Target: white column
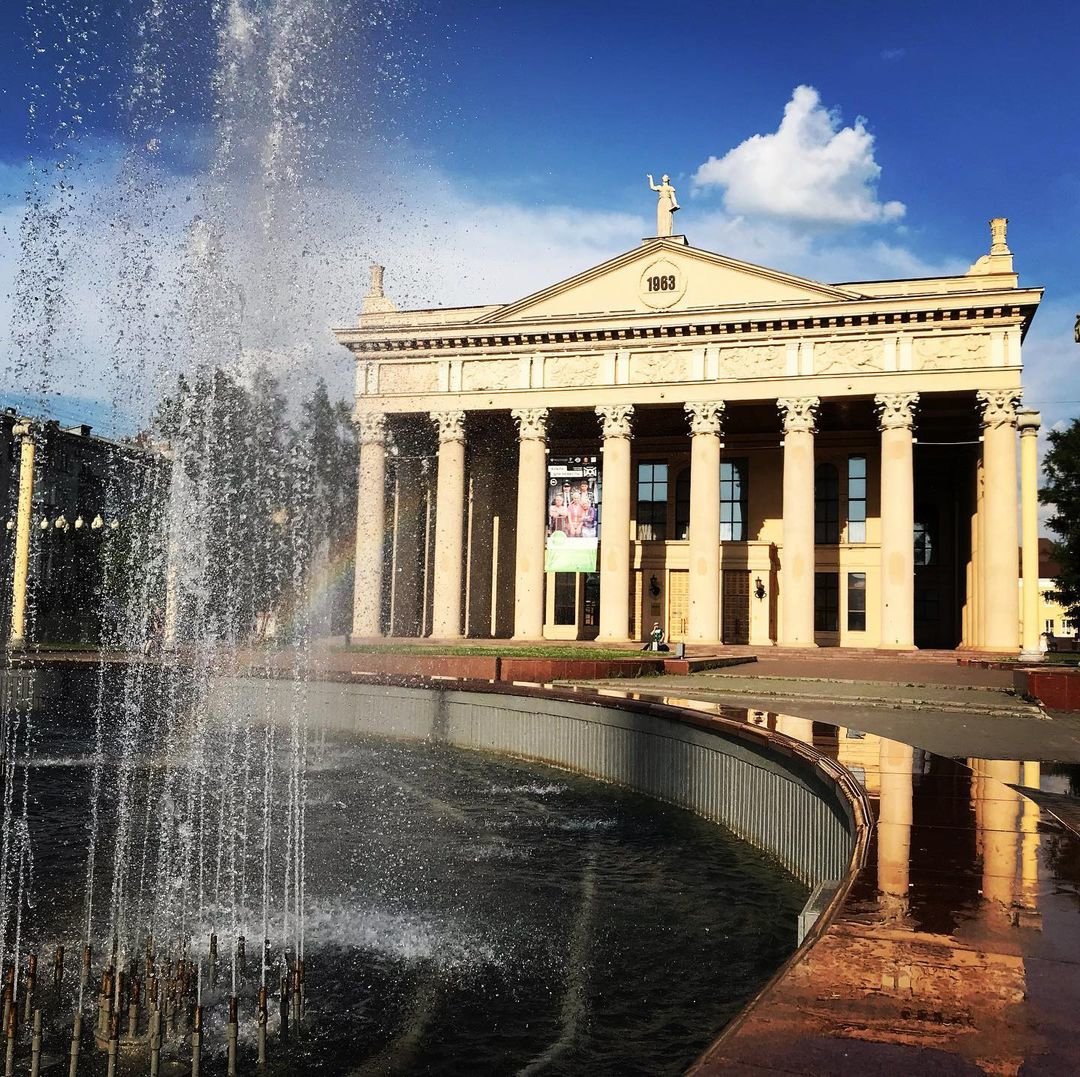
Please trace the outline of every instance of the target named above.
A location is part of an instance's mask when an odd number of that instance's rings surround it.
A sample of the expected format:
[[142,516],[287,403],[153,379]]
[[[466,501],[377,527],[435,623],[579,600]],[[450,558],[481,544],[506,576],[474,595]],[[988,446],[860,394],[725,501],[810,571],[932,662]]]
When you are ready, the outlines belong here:
[[547,473],[546,448],[548,409],[544,408],[514,409],[511,413],[519,428],[519,455],[515,562],[514,639],[539,639],[543,638],[545,580],[544,567]]
[[881,437],[880,511],[881,523],[880,565],[881,619],[881,646],[885,648],[914,649],[914,494],[912,433],[914,410],[918,401],[918,393],[877,394],[875,400]]
[[721,638],[720,470],[722,425],[725,405],[723,401],[684,404],[691,430],[690,514],[689,529],[689,600],[687,640],[697,642],[718,642]]
[[18,497],[16,519],[10,644],[14,649],[25,646],[25,615],[29,567],[31,516],[33,497],[35,447],[32,425],[28,422],[15,424],[12,429],[13,437],[20,440],[20,459]]
[[783,476],[783,548],[781,556],[781,599],[782,609],[780,645],[793,647],[814,647],[815,524],[814,509],[814,437],[820,399],[816,397],[779,399],[777,403],[782,416],[784,433]]
[[463,584],[463,553],[465,494],[465,412],[458,410],[430,413],[439,438],[437,483],[436,494],[432,634],[434,638],[462,638]]
[[381,631],[381,604],[384,551],[386,417],[381,412],[355,415],[360,453],[358,473],[358,493],[352,636],[357,639],[378,636]]
[[985,488],[984,495],[985,526],[983,559],[984,593],[984,634],[982,645],[985,650],[1008,652],[1017,651],[1019,640],[1019,541],[1017,517],[1017,481],[1016,408],[1021,396],[1019,389],[980,391],[976,394],[982,411]]
[[632,436],[633,405],[628,405],[599,406],[595,409],[601,423],[603,442],[602,484],[603,512],[600,548],[600,621],[598,639],[606,641],[627,641],[630,633],[629,587],[630,579],[631,459],[630,444]]
[[1019,412],[1018,423],[1020,432],[1023,605],[1022,658],[1029,662],[1043,659],[1040,645],[1039,588],[1038,513],[1038,470],[1037,437],[1042,417],[1038,411],[1026,409]]

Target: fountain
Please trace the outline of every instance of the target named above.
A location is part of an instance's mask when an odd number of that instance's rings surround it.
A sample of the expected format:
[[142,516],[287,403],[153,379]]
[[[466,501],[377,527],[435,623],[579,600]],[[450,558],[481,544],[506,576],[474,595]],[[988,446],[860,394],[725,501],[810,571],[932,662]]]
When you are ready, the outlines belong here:
[[[318,674],[311,594],[353,512],[339,486],[351,446],[327,394],[312,382],[323,325],[311,321],[319,234],[310,191],[332,140],[338,54],[359,25],[386,20],[383,11],[353,16],[344,0],[212,0],[205,38],[175,5],[146,0],[118,71],[97,61],[114,47],[119,16],[58,0],[29,9],[40,79],[31,94],[32,175],[19,269],[15,385],[42,410],[76,385],[74,367],[89,365],[109,401],[114,428],[141,424],[143,463],[111,474],[101,510],[118,523],[102,562],[99,663],[47,672],[17,653],[4,679],[0,898],[6,1062],[43,1072],[65,1053],[70,1073],[249,1072],[252,1066],[332,1073],[365,1058],[359,1072],[405,1071],[422,1059],[425,1067],[562,1072],[636,1054],[658,1070],[682,1067],[794,946],[794,923],[806,888],[763,855],[703,822],[532,764],[484,759],[442,743],[405,745],[368,734],[347,737],[312,720],[311,687]],[[111,236],[97,314],[100,351],[71,345],[87,254],[102,231]],[[122,144],[106,169],[85,130],[95,112],[117,111]],[[186,96],[211,147],[197,170],[181,163]],[[696,1032],[680,1013],[701,1005]],[[273,666],[274,680],[243,676]],[[137,394],[161,403],[145,414]]]

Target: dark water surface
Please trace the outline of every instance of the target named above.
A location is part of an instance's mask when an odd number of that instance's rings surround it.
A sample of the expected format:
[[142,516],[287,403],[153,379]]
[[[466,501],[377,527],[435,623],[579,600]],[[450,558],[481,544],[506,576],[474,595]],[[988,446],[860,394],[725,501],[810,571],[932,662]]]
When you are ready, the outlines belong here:
[[[305,1029],[278,1072],[329,1074],[680,1073],[795,948],[796,920],[807,891],[770,858],[696,817],[623,790],[557,770],[462,750],[374,738],[352,739],[312,732],[308,741],[306,841],[306,959],[309,996]],[[96,675],[76,675],[40,682],[29,790],[38,903],[26,926],[27,938],[46,951],[58,937],[77,944],[83,912],[90,727],[88,701]],[[235,923],[253,939],[260,931],[251,909],[234,909],[192,930],[226,936]],[[225,1072],[213,1018],[204,1073]],[[245,1018],[241,1051],[252,1068],[252,1022]]]

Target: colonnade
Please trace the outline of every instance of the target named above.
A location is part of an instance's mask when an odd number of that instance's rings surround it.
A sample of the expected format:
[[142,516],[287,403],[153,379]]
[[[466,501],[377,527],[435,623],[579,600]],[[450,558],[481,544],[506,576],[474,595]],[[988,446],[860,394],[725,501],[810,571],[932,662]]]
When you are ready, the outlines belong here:
[[[1024,434],[1025,650],[1038,648],[1038,608],[1035,438],[1038,415],[1017,412],[1019,389],[977,393],[983,433],[981,506],[972,559],[978,562],[969,603],[978,609],[980,646],[1009,652],[1017,649],[1020,602],[1017,585],[1017,427]],[[881,647],[900,649],[914,648],[914,514],[913,433],[918,404],[917,393],[882,393],[874,398],[881,440],[880,559]],[[791,647],[814,647],[815,519],[815,438],[821,399],[810,396],[777,400],[783,431],[783,511],[780,588],[782,600],[778,644]],[[721,640],[720,478],[725,401],[685,403],[691,443],[689,544],[690,594],[687,640],[705,643]],[[629,639],[632,499],[631,450],[635,412],[632,404],[596,406],[603,460],[603,528],[600,555],[600,640],[615,642]],[[517,513],[515,567],[514,639],[540,639],[544,624],[547,407],[512,410],[518,433]],[[465,412],[455,410],[430,413],[439,442],[432,635],[441,638],[463,637],[463,573],[466,489]],[[358,415],[360,452],[354,637],[378,636],[383,555],[386,418],[379,413]]]

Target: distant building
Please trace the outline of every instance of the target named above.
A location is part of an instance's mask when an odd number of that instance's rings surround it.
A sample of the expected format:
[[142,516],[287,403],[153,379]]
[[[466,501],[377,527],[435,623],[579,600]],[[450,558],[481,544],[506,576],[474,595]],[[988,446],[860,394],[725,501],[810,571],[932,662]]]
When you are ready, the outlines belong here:
[[1019,286],[1002,219],[991,221],[991,248],[966,273],[938,278],[824,284],[693,247],[684,236],[660,234],[600,265],[509,304],[401,311],[385,293],[378,266],[357,326],[334,331],[356,359],[360,479],[353,635],[643,640],[658,622],[669,641],[760,645],[1018,650],[1018,474],[1023,456],[1024,542],[1034,546],[1036,414],[1021,410],[1022,342],[1042,297],[1041,289]]
[[1065,610],[1054,596],[1056,585],[1055,579],[1060,571],[1060,566],[1052,557],[1052,542],[1048,539],[1040,539],[1039,546],[1040,559],[1039,566],[1039,631],[1041,635],[1043,649],[1047,649],[1050,637],[1072,641],[1076,640],[1078,635],[1078,627],[1075,621],[1068,617]]
[[[62,429],[57,422],[28,419],[7,408],[0,416],[0,641],[10,642],[17,590],[23,585],[27,599],[23,639],[33,643],[98,643],[102,608],[108,608],[109,596],[103,593],[104,555],[108,544],[123,541],[122,528],[132,526],[144,474],[158,457],[143,446],[94,437],[88,424]],[[29,505],[28,562],[24,586],[15,567],[19,522],[20,466],[28,441],[33,445],[33,488]]]

